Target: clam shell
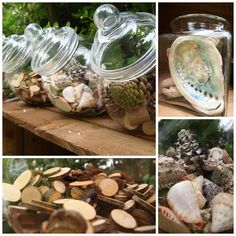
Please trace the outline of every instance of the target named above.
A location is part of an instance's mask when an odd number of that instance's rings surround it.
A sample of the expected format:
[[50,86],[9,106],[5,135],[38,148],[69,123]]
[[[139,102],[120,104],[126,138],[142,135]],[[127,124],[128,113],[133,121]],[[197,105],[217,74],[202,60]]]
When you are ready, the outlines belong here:
[[203,221],[201,217],[200,210],[198,205],[196,193],[192,184],[191,181],[186,180],[178,183],[171,187],[167,195],[167,197],[168,203],[171,208],[178,218],[178,219],[187,223],[194,224],[199,224],[203,223]]
[[78,108],[80,109],[91,108],[96,108],[97,104],[96,105],[96,101],[92,95],[92,94],[85,92],[82,95]]
[[228,231],[233,229],[233,195],[225,193],[220,193],[216,195],[212,201],[212,225],[211,230],[213,233],[222,232]]
[[74,103],[75,101],[75,95],[74,88],[71,86],[66,87],[62,92],[62,95],[67,102],[70,103]]
[[84,89],[84,85],[85,87],[84,83],[82,83],[74,87],[75,98],[77,102],[78,101],[81,99]]

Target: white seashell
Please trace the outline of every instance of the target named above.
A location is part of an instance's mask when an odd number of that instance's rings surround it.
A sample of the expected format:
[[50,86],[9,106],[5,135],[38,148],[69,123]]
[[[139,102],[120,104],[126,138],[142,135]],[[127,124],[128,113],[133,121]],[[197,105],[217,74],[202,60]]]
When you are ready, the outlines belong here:
[[208,158],[212,158],[216,160],[222,160],[223,156],[223,154],[224,154],[222,149],[217,147],[215,147],[211,149],[209,154],[208,157]]
[[74,87],[74,89],[75,97],[76,101],[80,101],[82,95],[84,90],[84,85],[85,87],[84,83],[82,83]]
[[161,89],[162,95],[163,93],[166,97],[170,98],[173,98],[182,97],[182,95],[178,90],[176,87],[171,87],[167,88],[163,88]]
[[206,199],[203,195],[202,192],[198,191],[196,192],[197,202],[200,209],[203,209],[206,203]]
[[96,100],[94,98],[90,93],[84,92],[82,95],[78,108],[79,109],[92,108],[96,108],[97,104],[96,105]]
[[68,86],[70,87],[66,87],[62,92],[62,95],[67,102],[70,103],[74,103],[75,101],[75,95],[74,88],[72,86]]
[[228,231],[233,229],[233,199],[233,195],[226,193],[220,193],[216,195],[212,201],[212,225],[211,230],[213,233],[222,232]]
[[167,197],[168,203],[171,208],[178,218],[178,219],[187,223],[194,224],[199,224],[203,223],[203,221],[200,212],[199,206],[198,206],[196,193],[192,184],[191,181],[186,180],[178,183],[171,187],[167,195]]
[[160,86],[160,88],[167,88],[175,86],[175,84],[171,77],[166,79],[165,79],[161,81]]
[[204,180],[204,177],[203,176],[199,176],[195,178],[192,180],[192,182],[193,186],[196,192],[198,191],[202,192],[202,188]]

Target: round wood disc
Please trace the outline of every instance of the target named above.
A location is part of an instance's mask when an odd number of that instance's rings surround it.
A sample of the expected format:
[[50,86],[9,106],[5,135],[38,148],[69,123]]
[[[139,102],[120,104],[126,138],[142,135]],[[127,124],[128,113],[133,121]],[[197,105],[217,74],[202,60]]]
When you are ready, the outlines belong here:
[[64,193],[66,191],[66,187],[64,183],[62,181],[56,180],[53,182],[53,185],[56,191],[60,193]]
[[147,184],[140,184],[136,190],[137,191],[142,193],[146,191],[147,190],[149,185]]
[[134,231],[138,233],[155,233],[156,231],[156,226],[154,225],[146,225],[148,226],[143,226],[135,228]]
[[103,172],[100,173],[96,176],[102,176],[107,177],[107,174]]
[[60,172],[61,168],[62,167],[54,167],[52,168],[51,168],[43,172],[43,175],[46,176],[50,176],[55,174],[59,172]]
[[66,201],[70,200],[74,200],[70,198],[65,198],[63,199],[58,199],[53,201],[54,204],[59,205],[63,205]]
[[131,189],[137,189],[138,188],[138,184],[136,183],[134,184],[127,184],[128,188]]
[[25,171],[19,175],[15,181],[14,181],[13,185],[20,190],[21,190],[27,186],[30,182],[33,175],[33,174],[31,170],[27,170]]
[[21,197],[21,201],[24,203],[31,203],[32,200],[40,200],[38,201],[42,200],[42,195],[39,189],[33,186],[29,186],[25,188],[22,192]]
[[115,197],[114,198],[120,201],[125,202],[129,199],[128,198],[126,195],[121,195],[117,194],[113,196]]
[[53,189],[50,189],[45,193],[44,198],[46,202],[53,203],[54,200],[60,199],[62,198],[62,194]]
[[43,196],[49,189],[50,188],[46,185],[43,185],[39,187],[39,189]]
[[21,194],[20,190],[16,188],[16,187],[12,185],[7,183],[3,183],[3,198],[4,200],[12,202],[16,202],[20,200],[21,198]]
[[62,169],[57,173],[53,175],[49,176],[49,178],[53,178],[54,179],[63,177],[67,175],[71,170],[71,168],[67,167],[62,167],[64,168],[60,168]]
[[12,80],[11,82],[11,86],[15,87],[13,88],[18,88],[20,86],[20,82],[17,80]]
[[91,185],[95,183],[91,180],[87,180],[89,181],[75,181],[70,183],[69,186],[72,187],[80,187],[85,186],[88,187],[86,186]]
[[41,179],[41,175],[40,174],[36,174],[32,179],[30,183],[31,186],[33,186],[37,184]]
[[108,178],[121,178],[121,173],[117,172],[118,173],[113,173],[108,176]]
[[63,207],[67,210],[73,210],[79,212],[85,219],[90,220],[94,219],[96,215],[96,212],[94,208],[89,204],[83,201],[79,200],[67,200],[63,205]]
[[148,198],[147,201],[149,204],[155,204],[156,200],[156,193],[154,193],[151,195],[152,196]]
[[120,201],[119,200],[108,197],[103,196],[101,195],[97,195],[97,200],[99,200],[103,202],[108,203],[111,205],[113,205],[117,207],[123,208],[124,204],[124,202]]
[[133,201],[134,200],[143,207],[147,210],[153,214],[155,214],[156,210],[154,206],[151,205],[151,204],[135,195],[133,195],[132,199],[133,197]]
[[21,82],[24,78],[26,76],[24,75],[26,74],[22,73],[18,76],[17,81]]
[[102,219],[97,219],[95,220],[91,223],[93,227],[94,228],[96,233],[97,233],[101,232],[107,228],[107,220],[105,219],[100,218]]
[[95,175],[97,176],[93,177],[94,183],[97,187],[101,181],[102,180],[108,177],[104,176],[105,175]]
[[42,206],[47,208],[56,209],[59,207],[55,204],[51,203],[50,203],[43,201],[36,200],[32,200],[31,204],[34,204],[38,206]]
[[129,200],[124,203],[124,205],[123,210],[128,211],[128,212],[132,210],[133,208],[134,210],[135,205],[136,205],[134,200],[132,199]]
[[63,111],[68,112],[70,112],[72,108],[68,102],[67,104],[67,102],[64,98],[60,97],[56,97],[58,98],[54,98],[54,102],[55,106]]
[[113,209],[111,213],[111,217],[114,222],[120,226],[126,229],[133,229],[137,227],[137,223],[134,217],[125,211],[120,209]]
[[102,182],[99,183],[99,187],[101,190],[103,195],[106,196],[110,197],[115,195],[118,192],[119,188],[119,187],[116,181],[112,179],[107,178],[100,181]]
[[40,87],[36,85],[31,85],[29,88],[31,92],[35,93],[36,92],[40,91]]

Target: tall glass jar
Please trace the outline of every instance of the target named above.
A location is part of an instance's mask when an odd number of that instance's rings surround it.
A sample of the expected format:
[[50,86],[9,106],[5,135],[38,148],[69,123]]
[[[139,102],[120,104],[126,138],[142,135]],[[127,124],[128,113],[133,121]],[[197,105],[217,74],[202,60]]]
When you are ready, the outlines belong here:
[[124,126],[127,130],[135,130],[141,128],[146,134],[155,135],[155,127],[154,123],[155,117],[155,84],[156,44],[156,33],[155,16],[149,13],[143,13],[119,12],[115,6],[108,4],[100,6],[95,12],[94,17],[94,22],[98,29],[96,33],[92,50],[92,68],[103,80],[104,86],[102,95],[106,109],[110,116]]
[[5,74],[5,78],[8,82],[15,95],[25,102],[32,105],[46,105],[50,104],[47,94],[43,89],[42,80],[41,76],[36,73],[32,72],[30,64],[31,58],[31,50],[32,46],[30,42],[25,35],[12,35],[6,38],[3,38],[2,58],[3,62],[3,71]]
[[164,34],[159,36],[159,102],[166,103],[182,107],[192,111],[197,115],[212,116],[225,116],[227,109],[227,101],[229,88],[230,72],[231,46],[231,35],[229,31],[229,23],[224,19],[218,16],[203,14],[191,14],[178,17],[171,22],[172,34]]
[[101,90],[100,80],[97,78],[96,74],[91,71],[90,64],[90,50],[81,44],[78,36],[72,28],[68,27],[63,27],[58,29],[52,28],[48,30],[39,29],[39,26],[35,24],[30,24],[26,29],[27,34],[32,42],[33,46],[32,60],[31,64],[33,71],[39,74],[43,77],[44,87],[48,94],[50,100],[54,106],[69,114],[86,115],[97,115],[103,112],[104,108],[100,92]]

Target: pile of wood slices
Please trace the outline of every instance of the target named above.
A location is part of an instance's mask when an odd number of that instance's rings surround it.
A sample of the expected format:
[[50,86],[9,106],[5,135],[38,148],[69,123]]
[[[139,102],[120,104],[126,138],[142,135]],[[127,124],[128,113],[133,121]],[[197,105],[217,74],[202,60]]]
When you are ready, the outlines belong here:
[[156,210],[155,206],[156,196],[154,186],[143,183],[143,184],[136,183],[127,175],[119,170],[111,173],[107,173],[102,170],[95,167],[91,164],[87,164],[85,170],[72,170],[68,167],[54,167],[46,170],[42,173],[26,170],[15,180],[13,184],[3,183],[3,196],[5,205],[9,203],[7,216],[9,224],[18,233],[123,233],[154,233],[156,228],[155,223],[155,214]]

